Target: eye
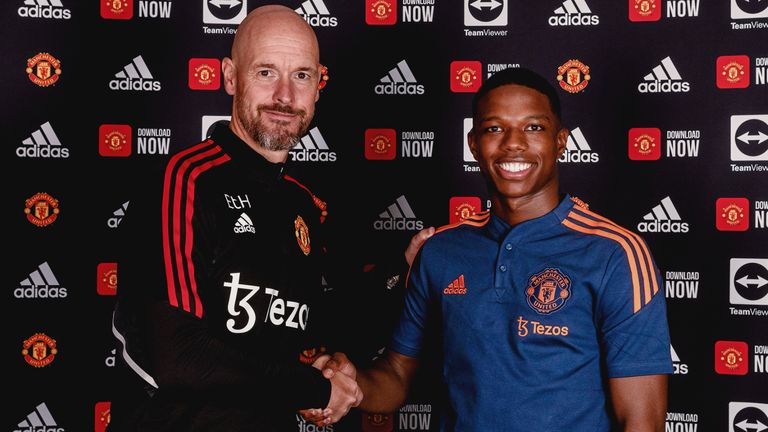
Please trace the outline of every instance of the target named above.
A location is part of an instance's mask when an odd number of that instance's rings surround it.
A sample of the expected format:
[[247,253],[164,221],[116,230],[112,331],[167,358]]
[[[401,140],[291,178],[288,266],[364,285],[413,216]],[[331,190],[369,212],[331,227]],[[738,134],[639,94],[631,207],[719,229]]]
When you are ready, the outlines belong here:
[[301,71],[297,73],[296,76],[299,80],[309,80],[313,77],[309,73],[304,71]]
[[268,79],[273,77],[277,75],[275,73],[273,70],[269,69],[260,69],[256,70],[255,74],[258,79]]
[[494,125],[493,126],[489,126],[484,128],[483,131],[485,133],[498,133],[502,131],[501,127]]
[[527,131],[542,131],[544,130],[544,126],[539,124],[530,124],[526,126],[524,130]]

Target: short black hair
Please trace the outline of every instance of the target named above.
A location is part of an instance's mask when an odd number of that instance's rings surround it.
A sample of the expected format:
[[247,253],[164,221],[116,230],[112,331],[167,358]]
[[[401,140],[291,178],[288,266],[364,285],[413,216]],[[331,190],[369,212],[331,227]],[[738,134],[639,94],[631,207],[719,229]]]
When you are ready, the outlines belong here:
[[523,68],[509,68],[496,73],[483,83],[481,87],[474,96],[472,103],[472,112],[473,120],[476,116],[479,102],[487,93],[494,89],[504,85],[519,85],[531,88],[543,94],[548,98],[551,110],[557,117],[559,121],[561,118],[561,109],[559,97],[555,88],[543,77],[537,73],[529,69]]

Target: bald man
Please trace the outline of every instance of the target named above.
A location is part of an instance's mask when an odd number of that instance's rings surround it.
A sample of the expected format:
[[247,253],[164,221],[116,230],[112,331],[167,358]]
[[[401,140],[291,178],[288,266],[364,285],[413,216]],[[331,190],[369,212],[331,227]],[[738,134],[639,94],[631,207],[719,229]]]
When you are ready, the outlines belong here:
[[356,382],[342,373],[327,381],[318,369],[328,357],[317,337],[323,316],[321,270],[326,264],[323,249],[323,223],[327,215],[326,204],[306,187],[284,172],[288,153],[306,131],[312,119],[321,81],[318,43],[312,28],[292,10],[281,6],[266,6],[254,9],[240,25],[229,57],[222,64],[226,92],[233,96],[231,122],[218,124],[206,141],[183,149],[170,157],[155,197],[131,200],[131,214],[124,226],[138,248],[121,265],[121,294],[113,319],[113,331],[122,344],[120,358],[141,378],[149,394],[132,413],[113,401],[113,428],[121,430],[226,431],[283,431],[296,429],[298,409],[325,408],[337,418],[359,403],[362,396]]

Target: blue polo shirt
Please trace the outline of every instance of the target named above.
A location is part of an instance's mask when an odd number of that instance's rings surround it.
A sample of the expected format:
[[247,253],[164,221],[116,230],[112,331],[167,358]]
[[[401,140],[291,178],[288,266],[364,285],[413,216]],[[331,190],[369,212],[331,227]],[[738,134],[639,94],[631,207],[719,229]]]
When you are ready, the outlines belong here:
[[552,212],[512,227],[494,214],[482,213],[457,225],[442,228],[422,246],[409,275],[405,306],[390,348],[403,355],[418,357],[429,320],[440,320],[444,355],[443,376],[448,392],[448,403],[442,426],[442,431],[610,431],[607,401],[608,378],[671,373],[670,345],[661,277],[642,238],[589,210],[581,201],[566,196]]

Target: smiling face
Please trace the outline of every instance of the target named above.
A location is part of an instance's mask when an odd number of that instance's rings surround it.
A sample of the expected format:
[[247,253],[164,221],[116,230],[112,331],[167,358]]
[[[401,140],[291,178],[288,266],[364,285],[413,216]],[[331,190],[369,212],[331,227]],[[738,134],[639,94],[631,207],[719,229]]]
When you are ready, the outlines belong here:
[[493,200],[493,207],[500,210],[504,208],[514,209],[522,204],[547,207],[546,211],[552,210],[558,201],[558,178],[556,164],[559,157],[564,152],[569,132],[561,127],[559,119],[552,111],[548,98],[537,90],[516,84],[509,84],[495,88],[483,96],[479,101],[473,127],[468,136],[469,146],[485,177]]
[[223,65],[226,91],[233,96],[233,108],[232,129],[253,148],[263,154],[262,150],[284,157],[306,131],[313,117],[315,103],[318,99],[319,67],[319,52],[316,38],[312,30],[294,11],[287,8],[267,7],[252,12],[253,16],[241,24],[233,46],[232,59],[225,59]]

